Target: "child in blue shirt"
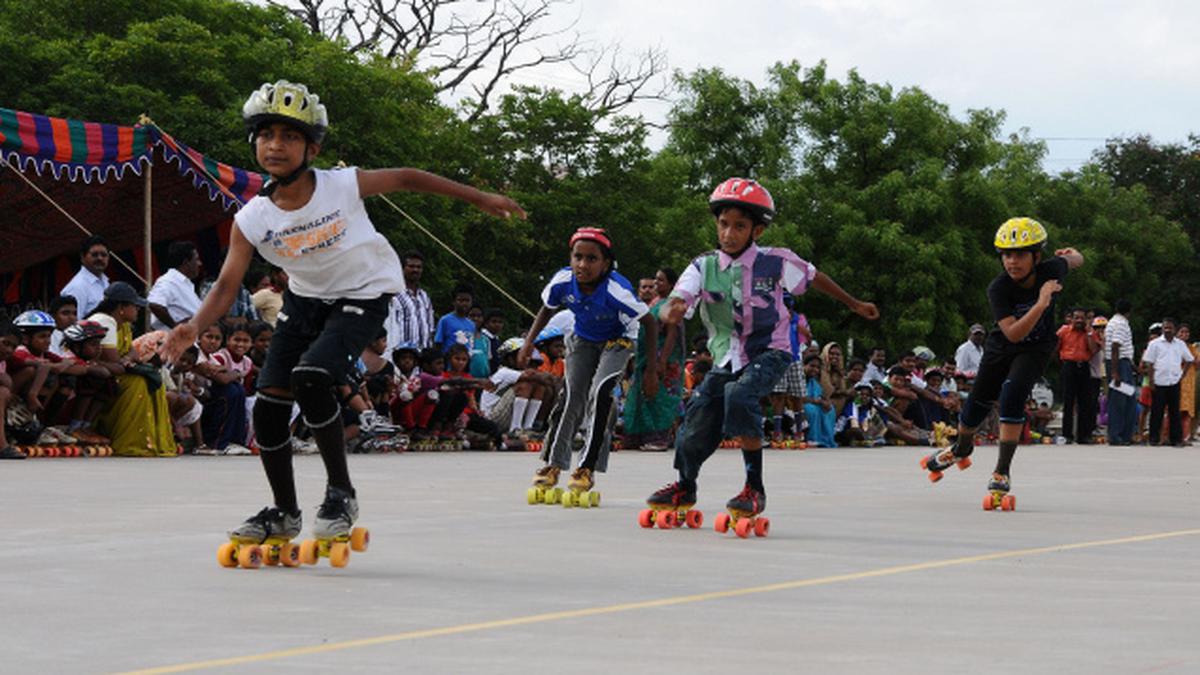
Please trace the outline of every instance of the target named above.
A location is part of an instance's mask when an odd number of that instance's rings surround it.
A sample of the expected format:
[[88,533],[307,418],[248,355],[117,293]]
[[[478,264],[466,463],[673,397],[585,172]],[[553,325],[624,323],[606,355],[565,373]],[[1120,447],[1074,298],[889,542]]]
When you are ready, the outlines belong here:
[[468,316],[473,303],[473,292],[469,285],[460,284],[453,290],[453,311],[442,316],[437,324],[434,342],[444,354],[448,352],[451,346],[455,344],[461,344],[470,350],[476,330],[476,325]]

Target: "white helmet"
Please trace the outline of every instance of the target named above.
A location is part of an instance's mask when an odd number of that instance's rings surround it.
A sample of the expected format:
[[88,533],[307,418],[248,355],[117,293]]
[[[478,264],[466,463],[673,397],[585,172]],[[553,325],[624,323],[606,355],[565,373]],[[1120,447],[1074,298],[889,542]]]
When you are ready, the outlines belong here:
[[321,143],[328,127],[328,119],[326,109],[316,94],[311,94],[304,84],[292,83],[286,80],[279,80],[273,84],[265,83],[248,98],[243,107],[243,117],[252,142],[260,127],[273,122],[282,122],[298,127],[313,143]]

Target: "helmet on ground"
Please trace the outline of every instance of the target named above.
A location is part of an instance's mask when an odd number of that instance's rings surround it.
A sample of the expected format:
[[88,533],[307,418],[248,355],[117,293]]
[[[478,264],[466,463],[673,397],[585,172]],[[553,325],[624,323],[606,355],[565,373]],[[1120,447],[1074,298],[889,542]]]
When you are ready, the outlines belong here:
[[534,342],[535,345],[539,345],[550,340],[557,338],[562,338],[564,334],[560,327],[551,326],[544,329],[538,334]]
[[997,230],[994,240],[994,246],[998,253],[1009,251],[1038,251],[1043,249],[1048,238],[1045,228],[1036,220],[1026,217],[1015,217],[1007,220]]
[[714,215],[719,215],[722,209],[732,206],[737,207],[750,213],[756,222],[760,222],[765,225],[771,222],[775,214],[775,207],[773,199],[768,191],[754,180],[736,177],[732,177],[719,184],[710,195],[709,206]]
[[48,313],[38,310],[28,310],[17,316],[13,323],[17,327],[27,332],[35,332],[45,330],[54,330],[56,326],[54,319]]
[[497,351],[497,354],[502,356],[511,353],[517,353],[524,345],[524,339],[519,337],[511,337],[502,342]]
[[265,125],[275,122],[282,122],[300,129],[313,143],[321,143],[328,127],[328,119],[326,110],[316,94],[310,94],[305,84],[293,83],[286,80],[280,80],[274,83],[265,83],[249,97],[243,106],[242,115],[252,142],[260,129]]
[[107,328],[101,324],[95,321],[86,320],[73,324],[64,330],[64,338],[67,343],[78,343],[97,338],[103,338],[107,332]]

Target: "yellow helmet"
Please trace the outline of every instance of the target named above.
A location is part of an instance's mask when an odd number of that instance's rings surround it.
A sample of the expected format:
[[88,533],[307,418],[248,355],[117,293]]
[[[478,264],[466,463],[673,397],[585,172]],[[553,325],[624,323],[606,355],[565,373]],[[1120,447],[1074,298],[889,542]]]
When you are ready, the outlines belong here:
[[1048,237],[1045,228],[1036,220],[1026,217],[1014,217],[1006,221],[1000,226],[995,235],[994,245],[997,252],[1028,250],[1039,250],[1044,247]]
[[243,118],[253,141],[255,135],[264,125],[274,122],[282,122],[290,124],[301,130],[312,142],[320,143],[323,139],[328,126],[328,119],[325,107],[316,94],[310,94],[305,85],[282,80],[273,83],[265,83],[248,98],[243,107]]

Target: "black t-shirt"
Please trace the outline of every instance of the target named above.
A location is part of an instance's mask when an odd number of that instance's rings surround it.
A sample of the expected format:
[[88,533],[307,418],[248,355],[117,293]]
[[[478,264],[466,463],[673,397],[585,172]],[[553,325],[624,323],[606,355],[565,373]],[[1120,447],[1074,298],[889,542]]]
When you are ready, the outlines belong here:
[[993,317],[997,324],[989,334],[985,349],[1005,351],[1018,350],[1053,350],[1057,343],[1055,319],[1055,305],[1057,294],[1028,335],[1018,343],[1011,343],[997,325],[1000,320],[1010,316],[1020,320],[1037,302],[1042,285],[1051,280],[1062,282],[1068,271],[1067,261],[1062,257],[1054,256],[1039,263],[1034,269],[1035,283],[1029,288],[1021,287],[1003,272],[995,278],[988,287],[987,294]]

